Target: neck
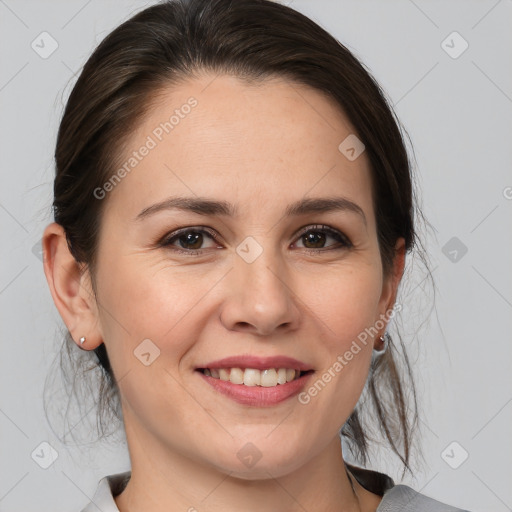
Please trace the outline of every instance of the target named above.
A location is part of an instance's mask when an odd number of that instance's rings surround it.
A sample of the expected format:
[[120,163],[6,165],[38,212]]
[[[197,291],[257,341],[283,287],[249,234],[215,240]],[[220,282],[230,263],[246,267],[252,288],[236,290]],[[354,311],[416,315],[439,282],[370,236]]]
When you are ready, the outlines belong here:
[[157,444],[154,438],[139,431],[133,434],[127,428],[127,437],[132,468],[130,480],[123,492],[114,499],[120,512],[133,512],[141,510],[148,512],[170,512],[185,511],[194,512],[205,510],[213,512],[243,510],[249,512],[265,510],[285,510],[291,512],[309,510],[351,512],[374,512],[381,498],[365,489],[346,471],[339,436],[332,439],[319,454],[294,471],[283,476],[275,477],[269,471],[266,478],[250,480],[235,477],[176,453]]

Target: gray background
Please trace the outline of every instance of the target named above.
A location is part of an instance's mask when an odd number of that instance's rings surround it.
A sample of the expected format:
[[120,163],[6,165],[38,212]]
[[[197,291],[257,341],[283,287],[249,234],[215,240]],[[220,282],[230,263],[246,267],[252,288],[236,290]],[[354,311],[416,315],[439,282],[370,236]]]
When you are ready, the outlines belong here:
[[[420,294],[413,293],[414,303],[404,296],[406,325],[423,408],[422,431],[425,460],[414,478],[407,477],[403,482],[434,498],[474,511],[512,511],[511,468],[512,381],[511,377],[512,287],[512,172],[512,58],[512,0],[450,1],[391,0],[381,1],[294,0],[286,3],[311,17],[351,49],[367,65],[388,94],[413,143],[418,167],[418,181],[425,213],[435,229],[426,241],[437,289],[436,308],[425,324],[412,310],[426,310]],[[89,0],[45,1],[0,0],[0,128],[1,154],[0,222],[2,237],[0,256],[1,365],[0,440],[1,448],[0,511],[78,511],[90,500],[100,477],[130,468],[124,445],[96,444],[81,450],[61,444],[47,424],[42,405],[42,386],[61,341],[55,330],[62,323],[49,292],[37,250],[44,226],[50,222],[53,172],[52,157],[58,123],[75,76],[97,43],[113,28],[150,2]],[[58,458],[47,470],[40,467],[30,455],[46,441],[58,452]],[[46,30],[59,45],[53,54],[43,59],[30,45]],[[399,480],[399,464],[383,450],[371,465]],[[459,56],[465,40],[470,46]],[[463,37],[449,36],[455,30]]]

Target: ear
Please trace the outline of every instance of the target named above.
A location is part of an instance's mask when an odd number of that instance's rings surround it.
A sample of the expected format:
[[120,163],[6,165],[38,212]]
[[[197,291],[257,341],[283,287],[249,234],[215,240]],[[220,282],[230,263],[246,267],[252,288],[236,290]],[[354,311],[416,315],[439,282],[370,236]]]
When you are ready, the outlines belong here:
[[[50,224],[45,228],[42,240],[44,272],[55,304],[72,337],[79,347],[88,350],[94,349],[104,341],[98,326],[97,306],[90,279],[89,270],[81,271],[81,267],[70,252],[63,227],[55,222]],[[83,345],[78,341],[83,335],[87,338]]]
[[381,297],[379,303],[379,308],[380,318],[387,318],[385,327],[384,327],[376,338],[376,349],[379,344],[379,337],[384,335],[386,331],[389,314],[395,304],[398,288],[403,275],[405,264],[405,238],[399,238],[395,245],[395,255],[393,261],[393,265],[390,274],[384,279]]

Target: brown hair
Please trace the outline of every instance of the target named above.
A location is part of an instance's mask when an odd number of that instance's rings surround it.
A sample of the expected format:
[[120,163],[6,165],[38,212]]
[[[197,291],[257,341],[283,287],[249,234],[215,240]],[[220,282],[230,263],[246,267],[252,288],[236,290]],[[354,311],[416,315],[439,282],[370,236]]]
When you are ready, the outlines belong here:
[[[323,29],[305,16],[286,6],[267,0],[177,0],[163,2],[145,9],[120,25],[103,40],[86,63],[69,97],[59,128],[55,154],[56,166],[53,209],[55,221],[65,229],[69,248],[76,261],[90,270],[95,296],[94,275],[98,235],[104,203],[92,193],[112,176],[121,159],[124,144],[160,92],[175,84],[204,72],[226,73],[252,84],[275,76],[314,88],[333,99],[352,124],[358,137],[365,145],[372,172],[372,190],[383,269],[386,276],[392,268],[395,241],[403,236],[408,253],[418,244],[414,226],[415,196],[410,165],[399,121],[377,82],[348,49]],[[400,366],[395,361],[396,347],[391,339],[385,352],[372,359],[367,388],[378,422],[378,426],[405,467],[409,469],[411,434],[417,422],[417,400],[409,362],[400,336],[406,373],[401,375]],[[95,351],[98,361],[93,361],[91,352],[86,352],[89,370],[100,368],[100,417],[107,408],[120,418],[117,384],[103,343]],[[368,429],[362,423],[361,399],[341,431],[357,459],[366,464],[368,452]],[[71,361],[79,360],[79,351],[68,332],[65,343]],[[409,378],[409,398],[404,391],[404,377]]]

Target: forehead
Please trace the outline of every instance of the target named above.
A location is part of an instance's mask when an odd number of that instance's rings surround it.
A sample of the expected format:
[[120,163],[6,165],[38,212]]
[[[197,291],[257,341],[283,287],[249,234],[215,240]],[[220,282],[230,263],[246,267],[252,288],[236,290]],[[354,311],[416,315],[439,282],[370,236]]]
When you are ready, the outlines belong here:
[[109,203],[120,205],[131,211],[139,210],[170,195],[200,196],[227,199],[245,212],[254,203],[261,208],[283,202],[291,203],[302,197],[331,194],[345,195],[357,200],[368,213],[372,213],[370,168],[364,151],[356,160],[349,160],[339,148],[342,141],[354,136],[354,129],[337,104],[320,91],[280,78],[249,84],[229,75],[203,75],[161,91],[149,111],[129,138],[121,159],[126,175],[109,196]]

